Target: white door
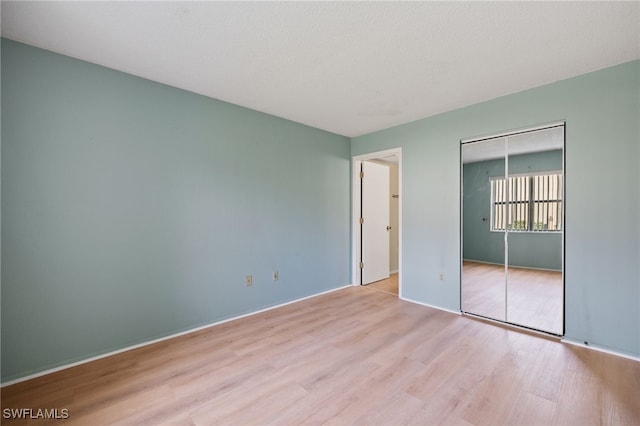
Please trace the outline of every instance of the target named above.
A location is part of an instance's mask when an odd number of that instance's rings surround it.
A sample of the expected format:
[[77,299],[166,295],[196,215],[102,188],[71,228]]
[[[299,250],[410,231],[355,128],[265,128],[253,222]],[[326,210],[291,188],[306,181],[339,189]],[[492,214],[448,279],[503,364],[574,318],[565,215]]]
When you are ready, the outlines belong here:
[[390,198],[389,167],[372,162],[362,161],[362,212],[361,216],[362,230],[361,234],[362,242],[362,285],[385,279],[389,277],[389,224]]

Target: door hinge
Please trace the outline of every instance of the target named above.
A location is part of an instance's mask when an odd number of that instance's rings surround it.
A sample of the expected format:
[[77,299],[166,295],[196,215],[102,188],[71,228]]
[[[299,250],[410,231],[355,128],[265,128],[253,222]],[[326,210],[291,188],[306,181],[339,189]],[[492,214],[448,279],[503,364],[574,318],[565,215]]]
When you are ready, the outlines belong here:
[[364,218],[362,217],[361,216],[359,221],[361,225],[362,224],[364,223]]
[[362,170],[360,173],[360,178],[363,179],[364,177],[364,173]]
[[360,262],[359,267],[361,269],[365,268],[364,267],[364,263],[362,262]]

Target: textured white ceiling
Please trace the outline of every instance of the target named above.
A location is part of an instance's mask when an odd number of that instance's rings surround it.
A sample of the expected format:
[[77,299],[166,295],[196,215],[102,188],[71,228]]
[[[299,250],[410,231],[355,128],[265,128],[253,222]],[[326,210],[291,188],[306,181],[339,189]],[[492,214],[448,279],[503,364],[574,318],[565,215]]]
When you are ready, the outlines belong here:
[[640,2],[230,2],[2,2],[2,35],[15,40],[347,136],[356,136],[620,63],[640,58]]

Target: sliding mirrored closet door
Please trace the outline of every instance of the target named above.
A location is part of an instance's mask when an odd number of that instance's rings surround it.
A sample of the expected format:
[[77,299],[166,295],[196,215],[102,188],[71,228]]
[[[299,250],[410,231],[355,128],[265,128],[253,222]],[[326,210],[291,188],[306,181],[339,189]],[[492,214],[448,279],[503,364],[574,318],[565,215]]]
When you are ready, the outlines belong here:
[[463,141],[461,148],[462,172],[461,182],[462,228],[462,259],[461,304],[463,312],[469,313],[562,336],[564,329],[563,240],[564,220],[564,124],[550,126],[477,140]]
[[495,204],[493,213],[489,202],[492,189],[497,189],[496,199],[498,203],[506,194],[503,187],[495,187],[492,177],[504,177],[506,172],[505,138],[496,138],[481,142],[462,144],[463,171],[462,188],[463,251],[462,280],[461,294],[463,311],[506,322],[506,266],[505,237],[502,232],[492,232],[494,225],[502,222],[506,216],[506,205]]

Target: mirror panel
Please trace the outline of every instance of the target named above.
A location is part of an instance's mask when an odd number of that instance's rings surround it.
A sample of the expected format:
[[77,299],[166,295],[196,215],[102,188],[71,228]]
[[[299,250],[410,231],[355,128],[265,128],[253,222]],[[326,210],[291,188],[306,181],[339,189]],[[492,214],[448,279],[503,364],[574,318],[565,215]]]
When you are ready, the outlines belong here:
[[507,263],[507,322],[560,335],[563,333],[563,281],[562,276],[563,204],[563,162],[564,126],[509,136],[507,142],[508,188]]
[[[494,183],[498,180],[504,180],[506,170],[505,151],[505,138],[495,138],[462,145],[462,259],[461,305],[462,311],[506,322],[505,241],[503,231],[495,230],[506,223],[506,186]],[[494,204],[488,201],[493,197],[497,200]]]

